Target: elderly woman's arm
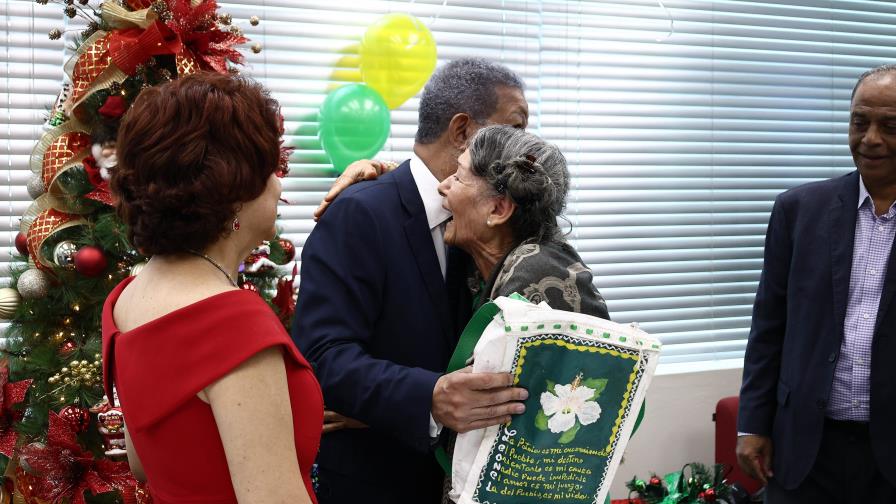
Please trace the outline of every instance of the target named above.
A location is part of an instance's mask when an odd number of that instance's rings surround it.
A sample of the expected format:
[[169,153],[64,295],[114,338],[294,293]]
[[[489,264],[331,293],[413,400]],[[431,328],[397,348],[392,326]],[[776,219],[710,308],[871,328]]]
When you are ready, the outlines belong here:
[[239,503],[281,504],[307,504],[312,502],[302,480],[295,445],[293,419],[284,360],[280,347],[272,347],[262,351],[247,360],[228,374],[205,389],[220,434],[237,499]]

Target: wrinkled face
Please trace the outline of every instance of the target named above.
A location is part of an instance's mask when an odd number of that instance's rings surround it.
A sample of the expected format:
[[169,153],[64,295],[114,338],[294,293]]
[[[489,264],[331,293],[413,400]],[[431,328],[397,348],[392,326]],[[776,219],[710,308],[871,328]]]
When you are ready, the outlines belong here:
[[458,167],[455,174],[446,178],[439,186],[439,192],[444,198],[443,207],[452,212],[454,218],[448,222],[445,231],[444,240],[447,245],[454,245],[469,251],[475,243],[482,243],[492,230],[486,223],[493,205],[493,200],[496,196],[491,195],[486,181],[472,172],[470,165],[471,160],[469,151],[464,151],[458,159]]
[[855,163],[867,188],[873,193],[875,189],[896,187],[896,73],[887,73],[881,75],[868,77],[858,88],[852,101],[849,128],[849,146]]
[[258,242],[272,239],[276,234],[277,205],[281,195],[281,181],[275,174],[270,174],[264,191],[254,200],[244,203],[239,214],[241,230],[245,229],[252,233],[259,233]]

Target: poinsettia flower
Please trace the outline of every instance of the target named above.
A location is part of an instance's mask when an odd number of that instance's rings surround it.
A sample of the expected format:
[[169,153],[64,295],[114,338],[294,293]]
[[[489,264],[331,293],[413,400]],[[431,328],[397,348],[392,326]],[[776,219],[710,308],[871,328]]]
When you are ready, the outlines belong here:
[[9,370],[7,361],[1,361],[0,366],[0,453],[11,458],[18,438],[18,434],[13,425],[23,417],[23,412],[16,410],[14,406],[24,401],[27,390],[33,381],[29,379],[16,382],[9,382]]
[[136,484],[126,461],[115,461],[105,458],[96,459],[92,452],[81,446],[71,424],[54,412],[50,412],[47,439],[46,444],[35,442],[21,448],[20,463],[31,476],[30,485],[32,495],[44,501],[53,503],[66,502],[73,504],[86,504],[85,492],[89,490],[92,495],[117,490],[121,491]]
[[548,426],[552,433],[562,433],[574,427],[577,419],[581,425],[588,425],[598,420],[601,413],[601,406],[593,398],[596,390],[580,384],[580,378],[576,378],[573,383],[565,385],[558,384],[554,386],[554,392],[546,391],[541,394],[540,400],[544,413],[549,417]]

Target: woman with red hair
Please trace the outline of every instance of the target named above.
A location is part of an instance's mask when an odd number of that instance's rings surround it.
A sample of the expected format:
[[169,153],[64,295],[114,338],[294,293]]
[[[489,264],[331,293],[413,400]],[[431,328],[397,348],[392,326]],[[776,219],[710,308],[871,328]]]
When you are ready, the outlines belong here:
[[103,311],[103,354],[107,395],[112,398],[114,384],[126,420],[128,457],[135,475],[146,478],[155,503],[205,502],[210,503],[316,503],[309,474],[319,443],[323,411],[321,391],[309,365],[297,350],[274,313],[256,293],[239,289],[235,280],[240,262],[263,240],[273,237],[281,189],[278,175],[280,135],[279,106],[260,85],[243,78],[208,73],[194,75],[142,91],[122,122],[117,141],[118,166],[111,177],[111,187],[133,246],[152,258],[138,276],[126,279],[111,292]]

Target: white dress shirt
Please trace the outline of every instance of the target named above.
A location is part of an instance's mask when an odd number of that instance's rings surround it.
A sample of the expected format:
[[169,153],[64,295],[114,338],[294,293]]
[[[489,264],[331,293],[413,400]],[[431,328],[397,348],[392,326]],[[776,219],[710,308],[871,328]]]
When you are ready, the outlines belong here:
[[444,242],[444,223],[452,214],[442,206],[444,200],[438,191],[439,182],[422,160],[416,154],[412,154],[410,161],[410,169],[419,193],[423,202],[426,213],[428,225],[431,233],[434,247],[439,263],[441,272],[444,280],[446,273],[446,248]]
[[[444,228],[443,224],[452,214],[442,206],[443,198],[438,192],[439,182],[422,160],[416,154],[412,154],[410,161],[410,169],[419,193],[423,202],[435,250],[439,263],[443,279],[446,274],[446,248],[444,242]],[[442,427],[430,414],[430,424],[429,433],[431,438],[437,438],[441,431]]]

